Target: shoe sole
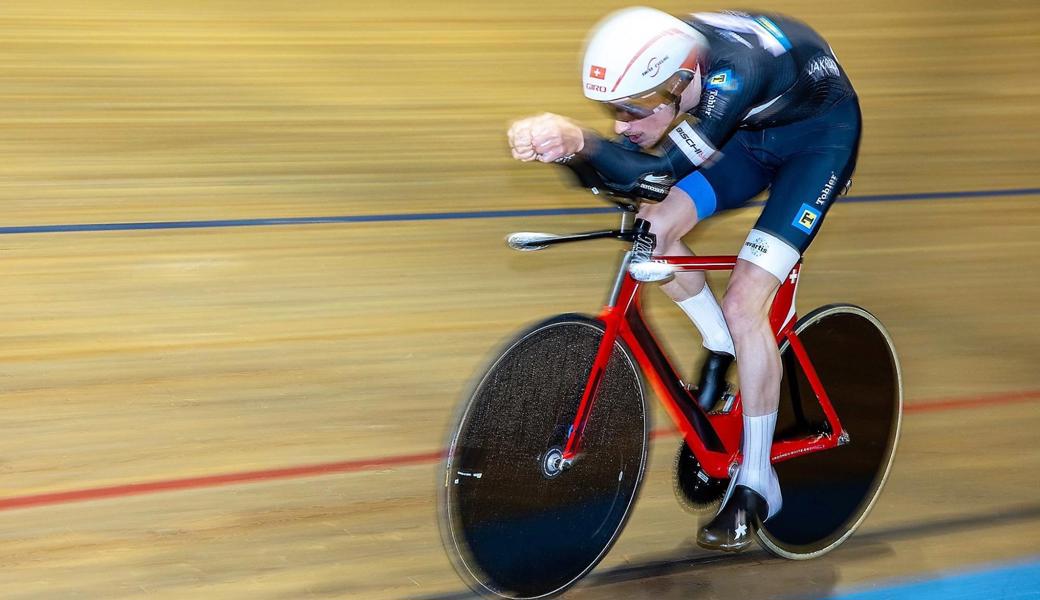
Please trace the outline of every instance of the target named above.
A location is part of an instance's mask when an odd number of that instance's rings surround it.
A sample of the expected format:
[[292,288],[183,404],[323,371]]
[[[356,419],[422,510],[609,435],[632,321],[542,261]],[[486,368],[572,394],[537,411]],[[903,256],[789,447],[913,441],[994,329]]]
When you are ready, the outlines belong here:
[[753,539],[747,542],[736,544],[711,544],[698,539],[697,542],[698,546],[709,550],[738,553],[746,549],[753,544]]

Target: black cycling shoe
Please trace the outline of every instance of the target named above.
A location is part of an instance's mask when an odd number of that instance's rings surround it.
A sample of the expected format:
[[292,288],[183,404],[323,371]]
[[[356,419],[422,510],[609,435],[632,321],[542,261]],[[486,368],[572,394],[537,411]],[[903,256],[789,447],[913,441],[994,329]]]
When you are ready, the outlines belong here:
[[712,521],[700,529],[697,538],[698,545],[707,549],[737,552],[744,550],[753,542],[754,534],[768,515],[768,508],[765,499],[755,491],[743,485],[736,485],[728,501]]
[[727,389],[726,374],[734,359],[732,355],[726,353],[709,351],[701,368],[700,379],[697,389],[697,402],[705,412],[710,412],[722,398]]

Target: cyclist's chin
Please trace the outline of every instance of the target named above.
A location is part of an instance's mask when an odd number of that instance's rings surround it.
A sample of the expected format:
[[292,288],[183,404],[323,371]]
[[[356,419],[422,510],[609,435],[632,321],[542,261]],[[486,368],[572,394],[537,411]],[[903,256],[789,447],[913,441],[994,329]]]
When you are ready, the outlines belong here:
[[655,134],[647,132],[636,134],[628,134],[626,137],[632,142],[644,149],[650,149],[656,146],[660,142],[664,135],[663,132]]

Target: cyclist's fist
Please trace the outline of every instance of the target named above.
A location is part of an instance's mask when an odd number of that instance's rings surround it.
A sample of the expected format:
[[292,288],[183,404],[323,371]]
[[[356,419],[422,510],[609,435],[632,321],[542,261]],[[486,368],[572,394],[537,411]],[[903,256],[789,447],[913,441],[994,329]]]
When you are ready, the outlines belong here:
[[565,117],[549,113],[540,115],[519,120],[513,123],[509,130],[508,135],[513,157],[524,162],[535,160],[547,163],[578,152],[584,147],[584,136],[580,127]]
[[536,159],[537,155],[534,149],[531,129],[531,125],[534,118],[526,118],[514,122],[509,129],[507,134],[513,158],[519,160],[526,162]]

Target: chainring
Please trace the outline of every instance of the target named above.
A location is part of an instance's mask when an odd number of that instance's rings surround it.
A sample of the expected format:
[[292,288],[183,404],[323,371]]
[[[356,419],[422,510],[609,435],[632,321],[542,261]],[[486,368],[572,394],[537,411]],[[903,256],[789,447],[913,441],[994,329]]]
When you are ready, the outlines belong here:
[[680,505],[685,511],[692,513],[700,513],[717,510],[728,486],[728,480],[710,477],[702,468],[697,459],[684,441],[680,445],[674,461],[673,476],[673,490]]

